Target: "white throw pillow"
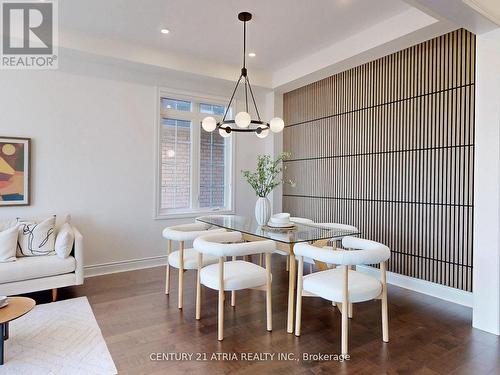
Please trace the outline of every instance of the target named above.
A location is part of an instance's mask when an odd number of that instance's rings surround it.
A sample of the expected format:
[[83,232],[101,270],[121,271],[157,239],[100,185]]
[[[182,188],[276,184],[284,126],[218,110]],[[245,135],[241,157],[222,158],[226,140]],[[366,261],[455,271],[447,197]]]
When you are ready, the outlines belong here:
[[17,220],[15,219],[11,219],[13,220],[1,220],[0,223],[0,231],[3,231],[10,228],[17,226]]
[[69,223],[63,224],[58,232],[55,242],[55,251],[58,257],[63,258],[67,258],[70,254],[73,248],[74,240],[74,233],[72,228]]
[[52,255],[55,253],[55,226],[56,218],[55,216],[38,223],[31,221],[19,221],[18,234],[18,243],[17,256],[29,256]]
[[18,228],[15,226],[0,232],[0,262],[10,262],[16,260],[16,248],[18,236]]

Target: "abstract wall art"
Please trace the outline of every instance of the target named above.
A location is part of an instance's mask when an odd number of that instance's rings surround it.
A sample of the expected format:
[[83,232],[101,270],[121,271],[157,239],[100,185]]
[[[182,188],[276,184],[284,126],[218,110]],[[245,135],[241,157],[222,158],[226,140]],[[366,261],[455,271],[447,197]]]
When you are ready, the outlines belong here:
[[29,205],[29,200],[30,154],[30,139],[26,138],[4,137],[0,137],[0,207],[6,206]]

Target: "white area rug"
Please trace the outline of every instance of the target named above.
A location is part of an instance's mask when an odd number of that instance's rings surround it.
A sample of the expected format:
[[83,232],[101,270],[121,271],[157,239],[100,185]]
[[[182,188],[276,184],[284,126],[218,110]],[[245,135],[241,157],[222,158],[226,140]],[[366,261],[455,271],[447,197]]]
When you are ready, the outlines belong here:
[[54,374],[103,374],[116,374],[117,371],[86,296],[47,304],[38,305],[28,314],[10,323],[10,337],[5,343],[5,360],[4,365],[0,367],[0,375],[15,374],[43,375]]

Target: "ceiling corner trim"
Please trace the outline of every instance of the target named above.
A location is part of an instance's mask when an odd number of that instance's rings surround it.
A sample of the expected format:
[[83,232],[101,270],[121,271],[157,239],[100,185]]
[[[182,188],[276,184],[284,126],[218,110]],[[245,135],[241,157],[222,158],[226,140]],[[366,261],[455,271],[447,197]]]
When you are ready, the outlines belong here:
[[318,71],[325,70],[355,56],[395,40],[439,22],[437,19],[415,8],[411,8],[403,12],[334,44],[274,72],[272,79],[272,85],[273,89],[280,91],[289,84],[313,73]]
[[[122,61],[172,71],[228,81],[235,81],[240,70],[239,66],[221,63],[205,59],[194,58],[190,56],[164,52],[138,45],[120,41],[103,38],[99,39],[80,33],[74,32],[61,32],[59,45],[60,47],[81,52],[95,55],[105,59],[107,58],[114,61]],[[259,70],[253,70],[252,79],[252,84],[260,88],[270,89],[272,84],[272,76],[270,72]]]
[[[496,0],[491,1],[485,0],[462,0],[462,2],[469,6],[474,10],[490,20],[500,27],[500,1],[495,4],[491,4]],[[496,9],[494,8],[496,4]]]

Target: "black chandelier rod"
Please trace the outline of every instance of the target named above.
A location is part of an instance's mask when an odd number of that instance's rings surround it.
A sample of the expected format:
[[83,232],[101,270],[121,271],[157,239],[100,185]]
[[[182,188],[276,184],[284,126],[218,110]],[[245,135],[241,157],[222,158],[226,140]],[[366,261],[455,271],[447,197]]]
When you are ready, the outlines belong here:
[[[259,121],[257,122],[251,121],[251,123],[255,123],[267,125],[261,121],[260,113],[259,113],[254,95],[247,72],[246,63],[246,25],[247,21],[251,19],[251,14],[240,13],[239,19],[243,21],[243,66],[241,70],[241,73],[233,91],[230,99],[225,111],[221,124],[226,123],[234,123],[234,121],[226,121],[226,118],[237,90],[242,78],[244,78],[245,94],[245,104],[246,112],[249,113],[248,98],[248,91],[250,91],[251,98]],[[248,129],[240,131],[252,131],[254,130]]]
[[[261,120],[260,115],[257,107],[253,92],[248,76],[245,76],[245,82],[248,83],[248,86],[250,90],[251,95],[255,110],[258,118],[260,122]],[[248,98],[247,100],[247,107],[248,105]]]
[[227,114],[229,110],[235,94],[239,84],[243,76],[244,75],[240,75],[240,76],[237,82],[230,99],[225,111],[223,118],[223,122],[225,121]]
[[243,22],[243,26],[244,30],[243,37],[244,41],[243,42],[243,70],[244,68],[246,72],[246,22],[248,21],[244,20]]

